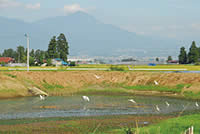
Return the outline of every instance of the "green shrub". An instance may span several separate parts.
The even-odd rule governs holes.
[[[186,86],[183,84],[179,84],[175,86],[177,87],[175,88],[180,89],[182,89]]]
[[[110,68],[111,71],[124,71],[125,69],[123,67],[113,66],[113,64]]]
[[[1,67],[2,66],[5,66],[7,64],[4,62],[0,62]]]
[[[193,99],[200,99],[200,92],[196,93],[195,93],[191,91],[184,91],[183,94],[186,98]]]
[[[70,65],[68,66],[76,66],[76,63],[74,62],[70,62]]]

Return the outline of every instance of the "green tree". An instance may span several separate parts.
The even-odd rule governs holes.
[[[59,56],[59,58],[60,58],[65,61],[67,61],[67,56],[69,53],[69,49],[68,51],[69,48],[68,43],[64,34],[62,33],[58,36],[57,41],[57,48]]]
[[[199,56],[198,48],[197,47],[195,41],[193,41],[188,54],[188,63],[194,63],[198,62]]]
[[[168,56],[167,62],[174,60],[172,58],[172,56]]]
[[[25,48],[22,46],[18,46],[17,49],[17,56],[16,60],[20,63],[22,63],[26,61],[26,57]]]
[[[48,57],[52,59],[54,58],[58,58],[57,55],[58,57],[57,50],[57,45],[56,36],[53,36],[53,37],[50,42],[48,46],[48,51],[47,49],[48,55]]]
[[[35,56],[34,49],[32,49],[30,53],[30,56],[34,58]]]
[[[159,58],[157,56],[156,61],[159,62]]]
[[[35,64],[34,57],[30,56],[29,58],[29,62],[30,66],[34,66]]]
[[[185,49],[185,47],[181,47],[179,57],[179,64],[186,64],[188,60],[187,59],[187,53]]]
[[[39,49],[38,48],[35,52],[35,58],[37,62],[37,65],[40,65],[44,63],[44,61],[47,57],[46,56],[46,52]]]
[[[11,49],[5,49],[2,55],[3,57],[7,57],[16,58],[16,51],[14,51],[14,50],[10,48]]]

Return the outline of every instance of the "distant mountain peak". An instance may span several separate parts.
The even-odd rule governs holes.
[[[143,55],[147,56],[158,55],[166,55],[164,56],[172,55],[172,57],[177,50],[172,51],[174,52],[168,51],[170,47],[172,50],[176,47],[169,44],[175,44],[175,41],[165,40],[159,40],[159,38],[150,38],[140,35],[135,34],[119,28],[110,24],[105,24],[98,20],[90,14],[83,12],[78,12],[65,16],[59,16],[45,19],[32,23],[28,23],[20,21],[13,19],[5,19],[0,17],[0,27],[1,31],[0,35],[1,49],[10,48],[16,49],[16,45],[23,45],[27,43],[24,37],[23,38],[24,33],[28,33],[31,38],[31,48],[38,49],[42,49],[46,50],[48,46],[50,40],[52,36],[56,36],[60,34],[60,33],[64,33],[69,42],[70,48],[70,55],[78,55],[82,54],[92,56],[128,55],[133,56]]]

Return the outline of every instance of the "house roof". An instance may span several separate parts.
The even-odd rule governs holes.
[[[8,63],[9,62],[14,61],[14,59],[10,57],[0,57],[0,62],[3,62]]]

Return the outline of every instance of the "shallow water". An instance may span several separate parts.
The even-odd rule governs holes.
[[[24,118],[55,117],[86,116],[109,115],[124,115],[128,114],[139,115],[165,114],[168,115],[173,113],[177,113],[182,111],[186,111],[191,112],[200,110],[200,108],[196,106],[196,102],[188,100],[178,99],[166,97],[161,97],[139,96],[88,96],[91,100],[88,102],[84,101],[81,96],[71,96],[69,97],[48,97],[44,100],[40,100],[40,97],[30,97],[20,98],[14,99],[0,100],[0,119],[17,119]],[[135,99],[136,104],[128,101],[128,99]],[[156,104],[160,110],[159,112],[156,108]],[[167,106],[166,101],[171,105]],[[200,106],[200,102],[199,103]]]

